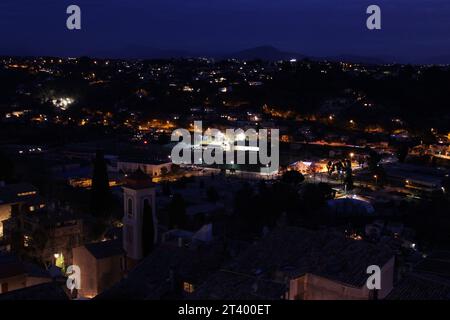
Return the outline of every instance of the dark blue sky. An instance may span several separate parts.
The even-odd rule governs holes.
[[[77,55],[111,51],[116,52],[130,46],[139,45],[168,49],[176,49],[202,53],[230,52],[261,45],[272,45],[286,51],[295,51],[309,55],[324,56],[347,54],[370,56],[392,56],[413,60],[444,55],[450,56],[450,0],[233,0],[18,0],[0,0],[0,53],[31,54]],[[370,31],[365,28],[366,9],[369,4],[378,4],[382,10],[382,31]],[[68,31],[65,26],[67,16],[66,9],[69,4],[78,4],[82,10],[82,31]]]

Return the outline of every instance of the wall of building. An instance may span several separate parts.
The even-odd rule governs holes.
[[[11,205],[9,204],[2,204],[4,205],[0,205],[0,238],[4,237],[3,236],[3,221],[8,220],[11,216]]]
[[[357,288],[346,285],[342,283],[318,276],[311,274],[307,274],[305,281],[305,292],[304,299],[307,300],[369,300],[369,290],[365,286],[361,288]]]
[[[295,279],[290,280],[289,291],[289,300],[304,300],[305,290],[305,282],[306,276],[302,276],[302,277]]]
[[[172,164],[171,162],[160,164],[148,164],[129,162],[123,162],[119,161],[117,164],[117,167],[119,171],[128,172],[133,172],[139,169],[140,169],[145,173],[153,177],[161,175],[162,171],[164,167],[168,172],[171,171]]]
[[[73,248],[73,265],[79,266],[81,274],[80,279],[81,277],[79,295],[81,297],[95,297],[98,293],[98,280],[97,261],[84,246]]]
[[[371,295],[370,291],[365,284],[360,288],[352,286],[336,281],[312,274],[307,274],[305,275],[290,281],[289,295],[289,299],[294,300],[366,300],[371,299]],[[378,299],[383,299],[390,293],[393,288],[395,262],[395,258],[393,256],[381,269],[381,288],[378,292]]]
[[[98,282],[98,294],[109,288],[121,280],[123,275],[123,269],[125,256],[114,256],[106,258],[97,261],[97,276]]]
[[[14,276],[0,279],[0,294],[6,292],[1,292],[3,286],[2,285],[6,283],[8,288],[8,292],[15,290],[21,289],[26,287],[26,275],[24,274]]]
[[[26,279],[26,286],[28,287],[41,284],[43,283],[47,283],[52,281],[51,278],[45,277],[32,277],[28,276]]]
[[[383,299],[392,291],[393,287],[394,280],[395,266],[395,257],[392,257],[381,269],[381,289],[378,293],[378,297],[379,299]]]

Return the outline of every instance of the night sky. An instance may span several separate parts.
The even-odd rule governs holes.
[[[272,45],[284,51],[294,51],[308,55],[325,56],[348,54],[367,56],[390,56],[405,60],[416,61],[425,58],[444,56],[450,57],[450,0],[240,0],[24,0],[0,0],[0,54],[38,55],[42,54],[72,56],[117,53],[136,46],[188,51],[202,54],[231,52],[262,45]],[[369,4],[378,4],[382,10],[382,30],[370,31],[365,28],[366,9]],[[69,4],[78,4],[82,11],[82,31],[68,31],[65,26],[67,17],[66,9]]]

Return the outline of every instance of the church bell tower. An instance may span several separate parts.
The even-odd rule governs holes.
[[[151,180],[151,177],[139,170],[127,176],[123,191],[124,208],[123,225],[123,247],[129,260],[137,262],[143,258],[143,229],[144,213],[152,215],[154,232],[153,235],[153,245],[157,239],[157,224],[155,198],[156,197],[155,186]],[[148,207],[152,210],[143,210]]]

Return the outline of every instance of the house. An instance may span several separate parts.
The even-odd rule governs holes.
[[[276,300],[285,299],[287,290],[286,284],[282,281],[275,281],[267,279],[260,279],[256,276],[237,273],[226,270],[220,270],[207,278],[204,285],[203,285],[190,297],[194,300],[204,300],[208,299],[217,300]]]
[[[433,252],[425,258],[423,258],[413,266],[412,271],[409,271],[400,277],[399,281],[387,298],[389,300],[450,300],[450,252],[441,250]]]
[[[419,273],[411,273],[403,278],[386,298],[388,300],[407,300],[411,301],[424,300],[450,300],[450,284],[441,281],[441,279],[435,278]]]
[[[5,236],[4,223],[11,218],[25,212],[33,212],[45,206],[45,204],[38,194],[38,190],[32,185],[28,183],[18,183],[16,184],[12,184],[0,186],[0,239]]]
[[[52,280],[48,272],[34,264],[21,261],[14,255],[7,253],[0,253],[0,297],[5,293],[40,284],[51,282]]]
[[[55,264],[59,267],[63,267],[72,264],[72,248],[80,246],[83,240],[83,220],[77,215],[59,208],[42,210],[33,214],[29,214],[22,217],[22,221],[18,225],[19,230],[23,237],[23,248],[29,255],[39,259],[48,265]]]
[[[16,301],[33,300],[61,301],[68,300],[69,298],[66,292],[61,285],[56,282],[48,282],[39,284],[8,292],[4,294],[0,294],[0,301]]]
[[[194,293],[197,288],[202,284],[209,275],[218,270],[222,262],[222,256],[220,248],[210,246],[203,248],[180,247],[171,245],[161,245],[145,258],[133,269],[129,273],[126,278],[111,288],[98,295],[95,299],[104,300],[146,300],[179,299],[188,297]]]
[[[127,173],[131,173],[136,171],[139,169],[150,176],[153,177],[159,176],[163,174],[171,171],[172,167],[172,161],[162,161],[146,159],[136,158],[132,158],[126,157],[128,158],[120,158],[117,162],[117,171]]]
[[[256,243],[249,247],[235,259],[222,269],[254,281],[255,285],[271,283],[272,288],[277,283],[285,286],[285,292],[281,296],[277,290],[276,295],[267,294],[266,297],[282,296],[286,299],[293,300],[366,300],[376,298],[383,299],[390,293],[393,287],[394,267],[394,255],[387,246],[349,239],[342,234],[331,231],[312,231],[300,228],[287,227],[277,229]],[[206,294],[201,297],[207,299],[234,297],[234,286],[216,286],[217,278],[212,277],[206,280],[198,290]],[[381,287],[376,296],[367,288],[366,284],[368,277],[367,268],[372,265],[378,265],[381,270]],[[252,287],[256,294],[260,289],[256,290]],[[265,294],[259,293],[260,298]],[[224,292],[225,288],[230,291]]]
[[[121,240],[112,240],[102,242],[92,243],[73,248],[73,264],[79,267],[81,272],[81,287],[78,293],[78,297],[92,298],[110,287],[121,280],[126,268],[126,261],[125,252],[122,247]]]

